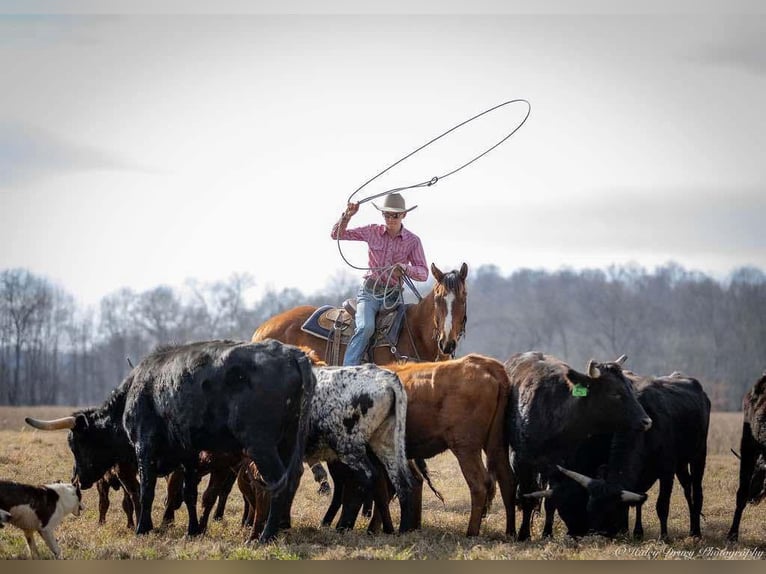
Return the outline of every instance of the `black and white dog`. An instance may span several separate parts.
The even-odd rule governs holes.
[[[59,483],[37,486],[0,480],[0,527],[5,523],[11,524],[23,530],[32,558],[38,560],[39,554],[33,537],[35,532],[39,533],[56,558],[61,558],[61,552],[53,531],[69,513],[78,516],[83,509],[81,491],[75,484]]]

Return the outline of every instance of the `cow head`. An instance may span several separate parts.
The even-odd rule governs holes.
[[[433,289],[434,299],[434,330],[438,348],[440,355],[453,357],[460,339],[464,335],[467,318],[467,297],[466,280],[468,268],[464,262],[458,272],[454,270],[445,274],[432,263],[431,272],[437,282]]]
[[[627,527],[627,507],[643,504],[647,498],[646,493],[635,493],[624,489],[618,484],[607,481],[602,478],[594,478],[557,466],[560,473],[569,479],[586,493],[587,499],[584,509],[582,503],[582,494],[572,493],[569,487],[559,496],[564,499],[561,504],[565,512],[559,511],[560,515],[568,527],[572,522],[582,529],[611,537]]]
[[[628,379],[624,376],[621,366],[627,357],[623,355],[614,362],[600,363],[593,360],[589,361],[585,374],[569,368],[566,374],[570,383],[569,389],[576,402],[575,406],[583,415],[581,420],[586,421],[590,433],[621,431],[648,430],[652,423],[651,419],[637,400],[633,387]]]
[[[104,415],[92,408],[60,419],[50,420],[39,420],[29,417],[25,418],[26,423],[41,430],[50,430],[69,429],[68,440],[69,447],[74,456],[73,481],[79,488],[88,489],[103,476],[106,471],[120,460],[121,454],[125,452],[126,446],[130,448],[129,442],[120,422],[116,433],[114,425],[108,419],[104,420]]]

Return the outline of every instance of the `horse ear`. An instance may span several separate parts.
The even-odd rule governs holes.
[[[468,267],[467,265],[464,261],[461,266],[460,271],[459,273],[462,280],[465,281],[468,271]]]
[[[444,276],[444,275],[433,262],[431,265],[431,272],[437,282],[441,282]]]

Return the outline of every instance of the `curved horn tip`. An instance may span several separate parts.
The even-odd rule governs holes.
[[[596,378],[600,377],[601,372],[596,366],[596,362],[594,359],[590,359],[588,363],[586,371],[588,375],[592,378]]]
[[[624,502],[644,502],[647,498],[647,494],[640,494],[625,490],[621,490],[621,500]]]
[[[32,427],[42,430],[49,430],[72,429],[74,428],[76,420],[74,416],[70,416],[52,420],[40,420],[29,417],[25,417],[25,422]]]
[[[558,465],[557,466],[559,471],[579,484],[587,489],[593,481],[592,478],[577,472],[569,470]]]
[[[532,499],[551,498],[555,492],[551,489],[547,489],[542,491],[536,491],[531,493],[523,494],[523,497]]]
[[[615,361],[616,364],[621,365],[627,360],[627,355],[623,354]]]

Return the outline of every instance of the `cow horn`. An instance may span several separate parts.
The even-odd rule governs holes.
[[[616,364],[621,365],[627,360],[627,355],[623,354],[615,361]]]
[[[537,491],[521,495],[526,498],[534,499],[549,498],[553,496],[554,492],[552,489],[546,489],[548,490]]]
[[[67,417],[61,418],[48,421],[40,420],[29,417],[25,417],[25,422],[31,426],[41,430],[73,429],[75,425],[75,416],[69,416]]]
[[[737,459],[741,460],[741,457],[739,453],[737,453],[732,447],[731,451]]]
[[[644,502],[648,496],[645,494],[640,494],[625,490],[621,490],[621,502]]]
[[[583,487],[588,488],[593,481],[593,479],[585,475],[569,470],[557,465],[558,470],[570,478],[574,480]]]
[[[596,363],[593,359],[589,360],[586,371],[591,378],[599,378],[601,373],[597,366],[596,368]]]

